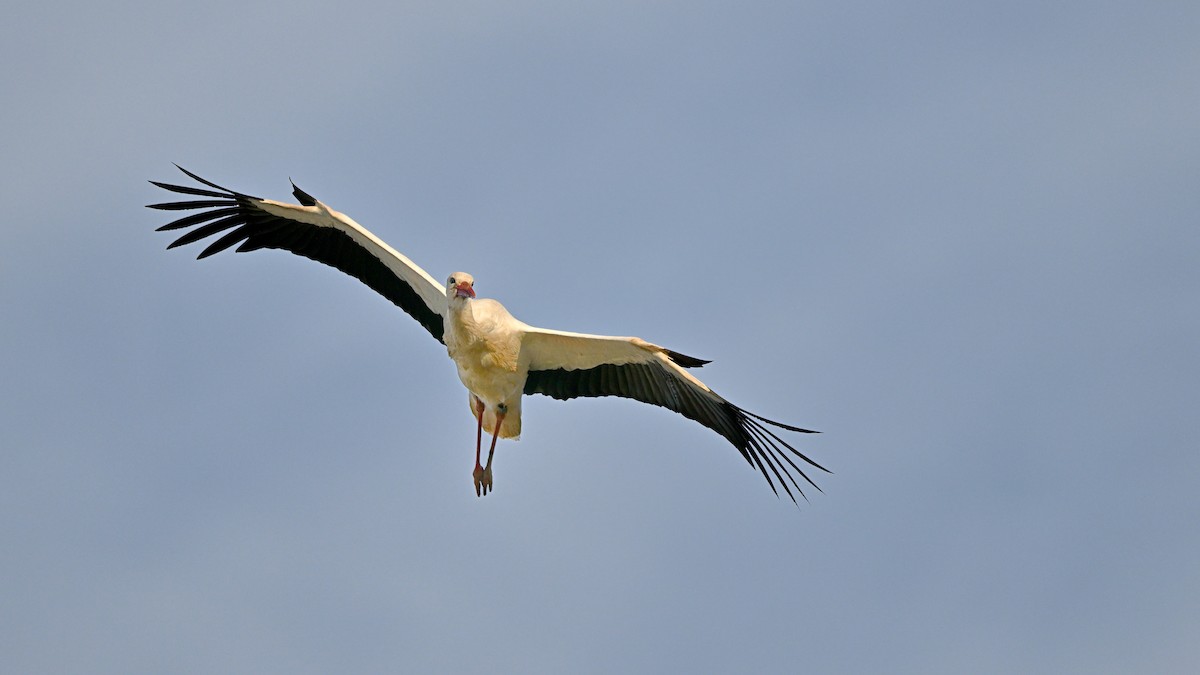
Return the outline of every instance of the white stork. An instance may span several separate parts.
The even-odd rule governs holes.
[[[795,503],[792,487],[804,494],[792,471],[820,490],[785,450],[814,468],[829,471],[793,447],[766,425],[804,434],[817,432],[772,421],[731,404],[685,370],[709,363],[633,337],[600,336],[543,329],[518,321],[496,300],[476,298],[473,276],[462,272],[452,273],[443,284],[350,218],[330,208],[292,184],[298,205],[255,197],[218,186],[176,165],[180,170],[209,189],[150,181],[161,189],[205,199],[151,204],[150,209],[199,211],[160,227],[158,231],[192,228],[168,246],[172,248],[224,233],[199,253],[198,260],[236,245],[238,253],[265,248],[281,249],[327,264],[355,277],[408,313],[445,346],[467,391],[470,410],[477,422],[476,459],[473,475],[477,497],[492,491],[492,461],[497,438],[517,438],[521,428],[521,401],[524,394],[542,394],[557,398],[620,396],[667,408],[704,425],[726,438],[753,467],[757,467],[777,495],[774,476]],[[492,436],[486,464],[480,462],[482,431],[486,425]]]

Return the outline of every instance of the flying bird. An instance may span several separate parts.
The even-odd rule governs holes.
[[[619,396],[667,408],[703,425],[724,437],[761,473],[777,496],[776,480],[793,502],[804,493],[795,475],[820,491],[797,462],[828,471],[786,441],[772,428],[807,434],[816,432],[767,419],[728,402],[688,371],[710,363],[637,338],[595,335],[537,328],[514,318],[498,301],[476,297],[474,277],[462,271],[450,274],[443,284],[345,214],[335,211],[291,183],[298,205],[264,199],[221,187],[175,165],[204,188],[149,181],[163,190],[201,198],[152,204],[148,208],[172,211],[197,211],[160,227],[158,231],[187,230],[168,249],[220,235],[198,254],[199,260],[235,246],[238,253],[267,248],[282,249],[333,267],[355,277],[413,317],[446,348],[468,393],[468,407],[476,422],[476,447],[473,477],[477,497],[493,490],[492,464],[497,438],[517,438],[521,432],[523,395],[541,394],[556,398]],[[491,437],[486,463],[481,461],[482,434],[485,426]]]

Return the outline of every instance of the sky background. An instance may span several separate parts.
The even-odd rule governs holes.
[[[627,672],[1192,673],[1200,661],[1200,440],[1196,431],[1200,384],[1200,8],[1195,2],[216,2],[24,3],[7,9],[0,36],[0,468],[0,670],[16,673]],[[285,253],[224,254],[196,263],[197,248],[163,251],[173,237],[152,231],[171,216],[142,207],[168,197],[145,181],[186,182],[173,161],[223,185],[267,198],[290,199],[288,179],[365,226],[439,278],[460,268],[476,275],[476,289],[535,326],[641,337],[714,362],[699,373],[716,391],[751,411],[825,432],[798,445],[833,470],[798,508],[778,497],[721,437],[679,416],[631,401],[526,399],[523,440],[498,447],[493,495],[477,500],[471,480],[474,426],[452,364],[418,324],[350,277]]]

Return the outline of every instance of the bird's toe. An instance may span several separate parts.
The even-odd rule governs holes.
[[[490,466],[485,468],[477,466],[473,472],[474,483],[477,497],[486,495],[492,491],[493,484],[492,479],[492,474]]]

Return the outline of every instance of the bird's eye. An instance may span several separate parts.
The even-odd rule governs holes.
[[[449,280],[449,284],[454,285],[456,285],[456,281],[454,277],[450,277]]]

